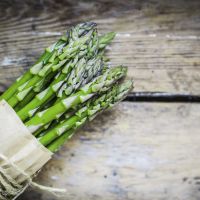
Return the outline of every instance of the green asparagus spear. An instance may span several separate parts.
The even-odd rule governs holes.
[[[58,151],[65,142],[71,138],[76,130],[77,129],[83,124],[86,122],[84,121],[80,124],[80,126],[75,127],[77,128],[73,128],[67,131],[59,137],[56,139],[51,143],[47,146],[47,150],[48,149],[52,152],[54,153]]]
[[[59,117],[58,119],[54,120],[48,124],[41,127],[36,131],[32,134],[36,137],[39,138],[45,134],[50,130],[55,127],[58,123],[60,123],[69,118],[73,116],[77,111],[78,110],[86,105],[87,101],[86,103],[80,104],[70,109]]]
[[[88,58],[94,57],[94,58],[89,60],[85,68],[84,73],[78,73],[76,72],[80,71],[75,68],[72,72],[72,73],[68,79],[68,83],[63,85],[60,89],[57,96],[58,97],[57,102],[59,101],[59,98],[65,98],[68,96],[80,86],[82,86],[86,84],[90,81],[96,76],[99,75],[102,69],[102,65],[98,64],[95,65],[93,64],[97,62],[94,60],[97,60],[101,58],[102,56],[102,52],[105,48],[113,39],[115,35],[115,33],[112,32],[108,33],[107,33],[99,37],[99,46],[98,44],[97,46],[98,40],[94,40],[96,39],[90,41],[91,43],[89,46],[87,55],[85,56]],[[97,59],[95,56],[94,56],[97,51],[98,51]],[[82,76],[77,76],[77,75],[81,75]]]
[[[4,99],[5,100],[9,100],[15,93],[17,89],[32,78],[37,71],[37,69],[42,67],[43,65],[47,63],[50,57],[52,56],[56,49],[60,48],[63,44],[67,42],[68,39],[67,36],[62,36],[56,43],[45,49],[45,51],[35,64],[29,69],[26,73],[16,80],[16,82],[9,87],[2,95],[0,98],[0,100]]]
[[[91,39],[90,37],[93,31],[93,30],[94,24],[90,25],[90,30],[87,26],[87,31],[91,30],[85,34],[85,35],[81,37],[76,37],[79,36],[77,32],[77,27],[72,28],[70,32],[69,43],[67,46],[62,45],[60,48],[55,50],[55,51],[48,61],[48,63],[44,66],[40,65],[35,69],[34,73],[35,75],[29,80],[25,82],[22,86],[17,88],[19,92],[8,100],[8,103],[13,107],[20,101],[22,101],[28,94],[33,88],[35,84],[39,82],[49,74],[53,71],[57,71],[59,68],[63,66],[63,64],[67,62],[67,60],[73,57],[80,51],[84,48],[86,48],[85,45],[87,41]],[[84,32],[86,32],[86,31],[85,29]]]
[[[94,78],[101,70],[102,69],[102,65],[100,63],[100,57],[96,58],[94,58],[88,61],[86,65],[85,62],[84,58],[78,61],[78,58],[82,56],[78,55],[73,61],[70,61],[62,71],[59,76],[55,79],[45,91],[43,91],[36,96],[30,103],[25,106],[17,113],[19,116],[23,121],[30,117],[34,115],[41,105],[42,105],[51,98],[55,97],[55,93],[59,90],[58,95],[58,97],[66,97],[68,96],[79,87],[84,85]],[[88,46],[88,50],[87,55],[84,56],[87,58],[91,57],[97,53],[97,50],[101,50],[106,47],[106,44],[110,43],[110,41],[114,38],[110,36],[110,35],[114,36],[112,32],[104,35],[100,37],[101,39],[102,44],[100,44],[102,49],[98,49],[98,38],[95,32],[94,33],[95,35]],[[69,76],[66,79],[66,75],[70,72],[72,68],[74,68]],[[64,96],[63,92],[64,90],[65,94]],[[57,102],[60,99],[58,98]]]
[[[106,94],[102,95],[94,101],[89,101],[87,105],[79,110],[75,115],[68,119],[62,122],[55,127],[42,137],[38,140],[45,146],[48,145],[50,143],[59,136],[63,134],[66,131],[70,129],[76,125],[76,123],[86,118],[91,118],[89,117],[94,116],[94,114],[100,111],[104,108],[107,108],[111,103],[116,96],[119,95],[117,92],[122,88],[123,90],[123,92],[128,90],[128,88],[131,88],[131,81],[124,83],[123,87],[115,86],[110,90]],[[123,93],[120,90],[120,94]]]
[[[67,81],[67,84],[64,84],[60,89],[58,92],[57,96],[58,98],[56,103],[59,102],[60,99],[63,99],[69,96],[81,86],[83,86],[90,81],[99,74],[97,73],[102,70],[103,64],[101,60],[101,57],[98,56],[91,59],[85,64],[84,69],[82,66],[81,68],[77,65],[70,75]]]
[[[28,95],[14,107],[14,110],[17,112],[24,108],[30,101],[31,103],[31,100],[35,98],[35,97],[38,92],[36,91],[41,91],[45,89],[47,86],[48,85],[51,83],[55,75],[56,74],[52,73],[48,75],[45,79],[37,84],[36,85],[32,91],[30,91]]]
[[[122,83],[116,86],[115,86],[105,94],[102,95],[95,100],[93,101],[88,102],[88,105],[87,105],[78,111],[74,116],[67,120],[57,125],[56,127],[40,138],[39,139],[40,142],[47,147],[50,151],[55,152],[70,138],[71,138],[76,129],[77,129],[82,125],[89,120],[92,120],[98,114],[104,110],[115,105],[117,103],[126,97],[126,96],[130,91],[133,88],[132,81],[129,80]]]
[[[49,87],[40,93],[36,95],[36,97],[28,104],[22,109],[18,112],[17,113],[19,117],[20,117],[22,121],[26,120],[27,118],[33,116],[35,112],[39,109],[39,107],[43,104],[48,100],[56,95],[56,91],[61,87],[64,82],[65,81],[59,78],[57,79],[55,79]],[[79,62],[78,66],[84,66],[86,63],[85,59],[83,57]],[[72,65],[74,63],[70,63],[72,67]],[[60,75],[59,77],[61,77]]]
[[[103,48],[104,50],[106,46],[115,38],[116,34],[115,32],[111,32],[107,33],[99,37],[99,45],[100,43],[99,48],[103,50]]]
[[[80,52],[75,58],[68,62],[64,68],[61,72],[54,80],[47,89],[46,89],[37,95],[36,96],[31,102],[24,107],[17,113],[20,118],[21,118],[23,122],[25,120],[29,117],[33,116],[40,106],[47,102],[50,98],[51,99],[56,96],[56,93],[63,84],[67,87],[67,86],[71,85],[73,90],[78,88],[78,84],[80,85],[82,81],[82,77],[84,73],[86,66],[86,60],[84,57],[82,58],[82,52],[80,56]],[[94,40],[97,41],[97,42],[93,42],[93,46],[88,46],[88,52],[86,50],[86,53],[91,53],[91,48],[93,48],[93,55],[97,54],[96,53],[96,49],[98,49],[98,40],[97,34],[98,33],[94,32]],[[81,58],[80,60],[77,59]],[[76,68],[73,70],[71,69]]]
[[[103,54],[103,51],[108,44],[112,41],[115,36],[115,33],[113,32],[109,32],[99,37],[98,54],[98,58],[95,58],[95,57],[89,61],[88,62],[86,66],[84,76],[82,76],[82,81],[79,82],[78,86],[83,86],[93,79],[96,76],[100,75],[102,69],[102,65],[97,64],[95,65],[93,64],[95,60],[95,59],[99,59],[102,58]],[[56,103],[60,100],[59,98],[63,99],[70,95],[74,89],[74,91],[78,88],[77,86],[77,82],[75,78],[77,75],[76,69],[74,69],[73,74],[69,79],[68,83],[72,86],[70,88],[68,84],[63,84],[63,85],[60,89],[57,96],[58,98],[56,102]],[[96,51],[98,50],[94,48],[98,45],[91,44],[90,52],[94,54],[95,50]],[[97,42],[94,40],[90,42],[92,43]],[[93,57],[89,55],[86,56],[89,57]]]
[[[25,124],[29,129],[32,133],[34,132],[42,126],[50,122],[56,118],[56,116],[57,116],[61,115],[72,107],[85,102],[96,94],[100,92],[108,90],[111,86],[114,83],[118,80],[126,75],[127,69],[127,68],[120,66],[117,67],[105,70],[105,72],[100,76],[99,76],[91,82],[87,84],[79,90],[79,91],[67,98],[62,100],[53,106],[49,108],[48,109],[38,113],[34,116],[28,121]]]

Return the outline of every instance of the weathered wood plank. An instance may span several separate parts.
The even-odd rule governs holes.
[[[163,200],[165,199],[196,200],[200,198],[200,175],[199,168],[200,164],[199,155],[200,147],[199,142],[200,138],[199,129],[200,105],[196,104],[183,104],[131,103],[124,103],[118,105],[114,110],[106,112],[87,126],[68,142],[64,147],[42,171],[36,181],[47,185],[51,185],[56,187],[67,188],[68,191],[65,197],[57,199],[69,199],[73,200],[84,199],[92,200],[103,199],[112,200],[121,199],[126,200],[130,199],[139,200]],[[30,192],[30,190],[25,193],[21,199],[31,200],[32,199],[43,200],[56,199],[53,195],[48,195],[43,192]]]
[[[4,0],[0,2],[0,91],[2,91],[29,66],[33,63],[36,58],[40,55],[43,49],[57,39],[66,28],[73,24],[81,21],[90,20],[96,21],[99,25],[100,32],[115,31],[118,33],[116,39],[113,44],[108,53],[111,60],[114,65],[121,64],[129,65],[129,76],[134,78],[135,82],[135,91],[156,91],[195,94],[199,94],[200,82],[200,15],[199,11],[200,5],[200,1],[190,1],[183,0],[173,1],[169,0],[165,1],[154,0],[156,1],[131,1],[127,0],[123,1],[119,0],[113,1],[103,0],[95,1],[60,1],[50,0],[38,1]]]

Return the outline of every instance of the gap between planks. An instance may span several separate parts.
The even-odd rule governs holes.
[[[133,92],[129,94],[124,101],[133,102],[158,102],[179,103],[177,102],[186,103],[199,103],[200,101],[200,95],[181,94],[177,93],[156,92],[155,92]]]

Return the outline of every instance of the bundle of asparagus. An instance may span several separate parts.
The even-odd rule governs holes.
[[[6,100],[14,110],[32,134],[37,138],[39,142],[52,152],[56,152],[74,133],[79,127],[95,117],[100,112],[114,105],[125,97],[132,88],[132,81],[123,81],[123,77],[125,77],[127,72],[127,68],[122,66],[113,67],[109,67],[105,60],[104,52],[106,47],[115,37],[115,33],[112,32],[99,36],[97,32],[97,27],[95,23],[91,22],[79,24],[72,28],[55,43],[46,49],[42,55],[34,65],[12,85],[8,88],[0,98]]]
[[[106,46],[113,40],[116,34],[112,32],[99,36],[97,32],[97,25],[92,22],[85,22],[77,25],[73,27],[55,43],[46,49],[42,55],[34,65],[12,85],[8,88],[0,98],[0,100],[5,100],[0,103],[0,120],[2,124],[0,128],[0,140],[4,141],[0,149],[0,199],[9,199],[16,198],[28,185],[33,184],[32,178],[51,157],[54,152],[58,151],[65,142],[72,137],[76,130],[89,121],[95,118],[98,114],[114,105],[123,99],[133,87],[132,80],[124,81],[127,72],[127,68],[122,66],[109,67],[104,54]],[[13,108],[11,109],[8,104]]]

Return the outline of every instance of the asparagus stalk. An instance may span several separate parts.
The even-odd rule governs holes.
[[[84,30],[84,34],[85,33],[87,29],[87,33],[83,36],[78,38],[77,30],[80,26],[71,29],[70,34],[69,40],[69,44],[66,46],[63,45],[53,53],[48,62],[45,66],[40,65],[35,69],[34,73],[35,75],[28,81],[23,84],[20,88],[18,87],[19,92],[8,100],[8,102],[13,108],[18,102],[23,100],[33,88],[35,84],[39,82],[49,74],[53,71],[56,71],[60,69],[67,60],[73,57],[86,46],[86,42],[91,39],[91,35],[93,31],[94,24],[90,22],[89,26],[86,26],[86,30]],[[83,32],[82,27],[81,25],[81,34]],[[88,29],[90,30],[88,33]]]
[[[74,60],[69,62],[64,68],[58,77],[52,82],[48,88],[40,93],[29,103],[25,106],[17,113],[19,116],[23,121],[30,117],[34,115],[41,105],[42,105],[50,99],[51,99],[56,96],[55,95],[58,90],[59,90],[58,95],[58,97],[65,97],[69,96],[72,92],[79,88],[79,87],[84,85],[94,78],[101,70],[102,69],[102,65],[100,63],[100,57],[95,58],[95,57],[87,62],[87,64],[85,63],[85,59],[83,58],[78,61],[78,58],[82,56],[78,55]],[[98,49],[99,44],[98,39],[98,38],[95,32],[94,31],[94,35],[93,40],[91,40],[89,45],[88,46],[88,51],[86,56],[85,54],[86,59],[91,57],[95,55],[97,52],[97,50],[101,50],[106,47],[106,44],[110,43],[114,36],[115,35],[111,32],[104,35],[100,37],[100,39],[102,43],[100,43],[102,49]],[[66,74],[70,74],[68,78]],[[59,99],[60,98],[58,98],[57,103]],[[71,74],[68,73],[70,73],[71,70]]]
[[[56,96],[56,93],[63,84],[67,86],[66,87],[70,84],[72,85],[72,89],[78,89],[78,85],[79,81],[80,83],[86,67],[86,61],[85,57],[81,58],[85,53],[80,55],[80,52],[75,58],[69,61],[61,72],[54,80],[47,89],[46,89],[38,94],[33,100],[17,113],[22,120],[23,121],[29,117],[33,116],[40,106],[47,102],[50,98],[51,99]],[[94,46],[89,46],[87,51],[85,52],[88,53],[88,52],[92,53],[90,49],[92,48],[93,50],[93,55],[96,54],[96,49],[98,49],[98,39],[97,34],[98,33],[94,32],[94,36],[92,41],[95,40],[92,45]],[[77,59],[82,58],[79,60]],[[75,68],[74,70],[72,69]]]
[[[105,94],[102,95],[94,101],[89,101],[87,105],[79,110],[75,115],[68,119],[62,122],[55,127],[42,137],[38,140],[45,146],[46,146],[59,136],[63,134],[66,131],[74,127],[78,122],[91,117],[92,116],[94,116],[94,114],[109,106],[116,97],[120,90],[120,94],[127,90],[132,87],[130,86],[132,85],[131,81],[125,83],[120,86],[115,86]]]
[[[26,120],[27,118],[33,116],[37,111],[41,105],[43,105],[45,102],[51,98],[55,97],[56,93],[56,92],[62,85],[64,81],[64,80],[61,79],[60,80],[61,76],[59,76],[60,78],[55,79],[49,87],[40,93],[35,96],[35,98],[22,109],[18,112],[17,113],[19,117],[20,117],[22,121]],[[86,62],[84,58],[83,58],[79,61],[78,65],[81,66],[85,66],[86,64]],[[72,66],[73,63],[71,61],[70,65]]]
[[[93,79],[96,76],[100,75],[102,69],[102,65],[95,65],[100,67],[99,68],[95,67],[92,67],[93,63],[93,60],[90,60],[86,66],[84,77],[82,78],[82,82],[80,82],[79,86],[83,86]],[[113,32],[109,32],[99,37],[99,45],[98,54],[99,58],[103,58],[103,55],[105,47],[113,40],[116,34]],[[59,98],[63,99],[70,95],[72,92],[72,86],[77,84],[73,83],[70,88],[66,85],[64,84],[59,91],[57,97],[59,97],[56,102],[57,103],[58,103],[60,99]],[[93,45],[94,47],[89,49],[94,49],[95,46]],[[77,86],[75,89],[78,88]],[[95,57],[94,59],[96,59]],[[71,82],[72,84],[72,81]]]
[[[55,127],[58,123],[60,123],[69,118],[73,116],[77,111],[78,110],[83,107],[84,107],[87,102],[86,103],[80,104],[70,109],[59,117],[58,119],[54,120],[48,124],[41,127],[36,131],[32,134],[36,137],[39,138],[45,134],[51,129]]]
[[[37,84],[36,85],[33,90],[28,93],[27,96],[14,107],[14,110],[17,112],[25,107],[28,103],[32,101],[32,98],[33,100],[38,92],[36,91],[41,91],[45,89],[47,86],[48,85],[52,82],[52,78],[53,79],[55,74],[52,73],[50,74],[42,81]]]
[[[87,55],[83,56],[87,59],[86,60],[93,57],[93,59],[90,59],[87,63],[85,67],[84,73],[82,73],[78,72],[83,70],[80,70],[75,67],[67,79],[67,82],[60,88],[58,93],[57,96],[58,97],[57,102],[59,101],[59,98],[63,98],[68,96],[80,86],[82,86],[89,82],[93,78],[98,75],[100,74],[102,67],[101,65],[94,65],[96,60],[100,59],[103,55],[103,51],[108,44],[112,41],[115,35],[112,31],[103,35],[97,40],[97,37],[90,41],[90,42]],[[97,52],[99,54],[96,56]],[[62,73],[60,76],[62,77]]]
[[[63,99],[69,96],[81,86],[83,86],[91,80],[98,75],[99,71],[100,73],[103,67],[103,65],[100,55],[89,60],[84,67],[85,68],[81,67],[81,68],[77,65],[70,75],[66,84],[63,85],[58,92],[57,96],[58,98],[56,102],[56,103],[60,101],[60,98]]]
[[[61,147],[62,146],[63,146],[65,142],[71,138],[76,130],[77,129],[83,124],[84,124],[84,122],[79,126],[76,127],[78,128],[73,128],[67,131],[54,141],[50,144],[47,146],[47,150],[48,149],[52,152],[54,153],[58,151]]]
[[[98,54],[102,59],[103,61],[104,55],[103,57],[104,51],[106,47],[114,38],[116,34],[113,32],[109,32],[99,37],[99,47]],[[94,75],[99,76],[101,73],[102,68],[100,68],[98,72],[97,70],[99,69],[95,68],[90,67],[90,64],[88,64],[87,67],[86,72],[84,76],[84,80],[81,85],[82,86],[88,83],[94,77],[90,76],[94,74]],[[67,97],[68,91],[67,89],[66,93],[66,95],[64,91],[63,93],[62,87],[59,91],[59,94],[56,96],[62,98],[62,99]],[[70,113],[68,110],[65,114],[66,117],[66,114],[69,118],[73,112],[74,113],[77,109],[78,108],[72,108]],[[57,119],[53,124],[52,122],[50,127],[52,127],[57,123],[58,123],[60,119]],[[41,133],[44,129],[41,128],[40,131],[35,132],[38,134]],[[58,103],[60,99],[58,98],[56,102],[57,103]],[[63,119],[63,116],[62,116],[59,118]],[[93,71],[96,70],[96,71],[97,72],[90,72]],[[81,104],[80,106],[82,106]]]
[[[115,38],[116,34],[115,32],[108,32],[110,33],[103,34],[103,35],[99,37],[99,45],[100,43],[99,48],[103,50],[104,50],[107,45]]]
[[[85,102],[96,94],[100,92],[108,90],[111,86],[114,83],[118,80],[126,75],[127,69],[127,68],[120,66],[117,67],[105,70],[105,72],[100,76],[99,76],[91,82],[87,84],[79,90],[79,91],[67,98],[62,100],[48,109],[38,113],[34,116],[28,121],[25,124],[29,129],[32,133],[39,129],[42,126],[50,122],[55,119],[57,118],[55,117],[61,115],[65,112],[71,108],[77,105]]]
[[[62,36],[57,42],[45,49],[44,53],[41,56],[33,66],[23,75],[19,78],[1,95],[0,100],[4,99],[5,100],[9,100],[15,93],[18,88],[25,83],[31,79],[37,71],[38,68],[41,67],[47,63],[49,59],[57,49],[58,49],[64,44],[68,41],[68,37],[66,36]]]
[[[74,116],[67,120],[61,123],[51,130],[46,134],[40,138],[39,139],[40,142],[47,147],[50,151],[55,152],[66,142],[66,140],[70,139],[74,133],[80,126],[84,124],[89,120],[91,120],[104,110],[113,106],[120,101],[125,98],[128,93],[132,90],[133,86],[133,82],[129,80],[122,83],[116,86],[115,86],[105,94],[102,95],[95,100],[94,101],[90,101],[87,105],[78,111]]]

